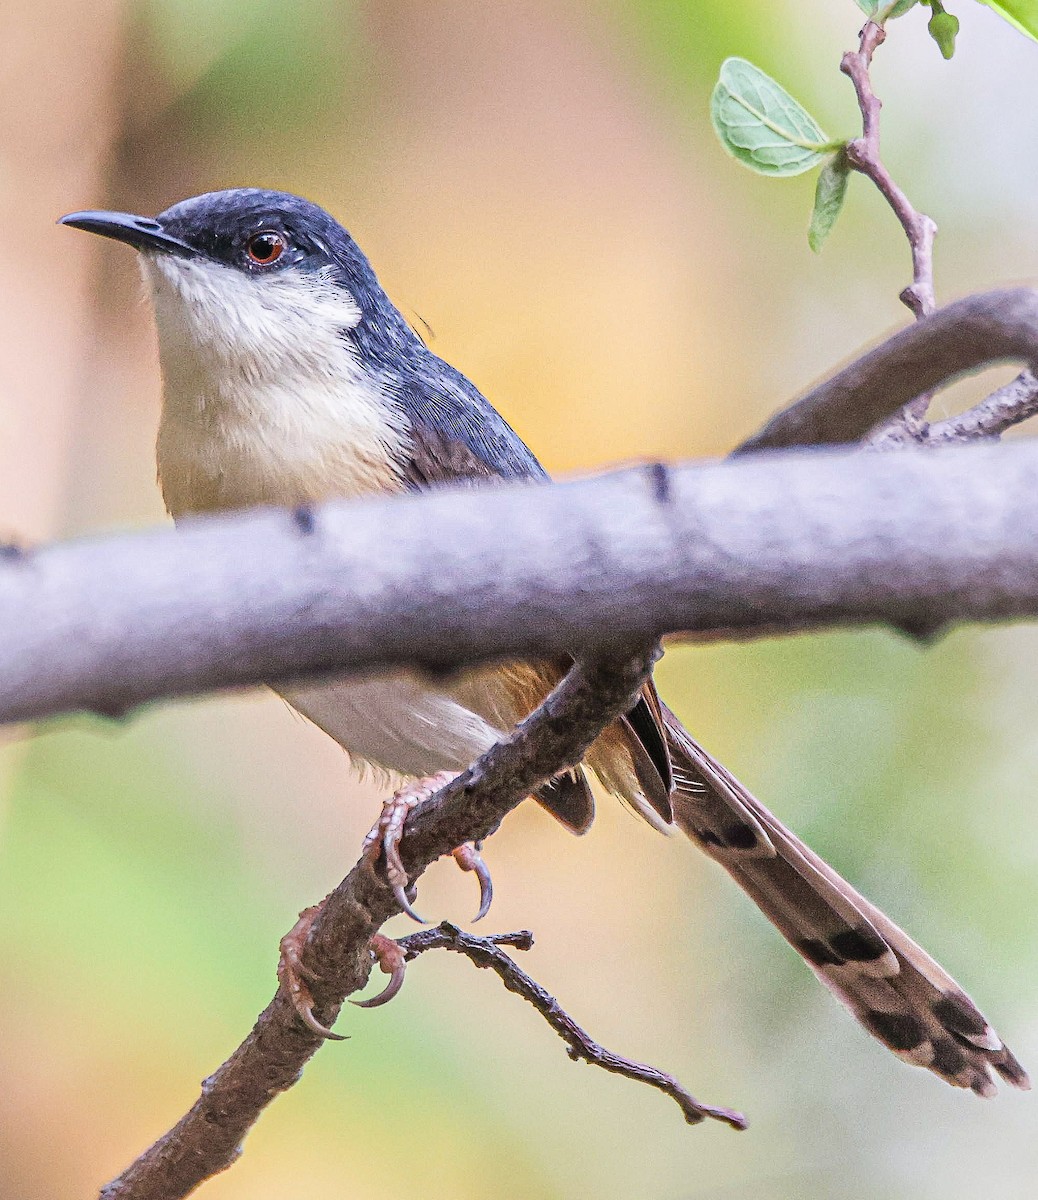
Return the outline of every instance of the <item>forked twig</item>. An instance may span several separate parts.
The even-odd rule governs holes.
[[[913,444],[925,447],[938,447],[996,440],[1008,429],[1038,414],[1038,375],[1030,368],[1026,368],[1010,382],[960,414],[929,424],[922,420],[904,421],[897,419],[881,425],[864,440],[871,449],[887,450]]]
[[[518,995],[534,1007],[566,1044],[569,1057],[575,1061],[584,1061],[608,1071],[653,1087],[670,1097],[678,1104],[688,1124],[697,1124],[708,1118],[722,1122],[739,1131],[748,1127],[745,1117],[735,1110],[703,1104],[690,1094],[675,1077],[656,1068],[613,1053],[597,1043],[563,1010],[558,1001],[498,947],[506,944],[525,951],[533,945],[533,935],[528,931],[491,937],[480,937],[465,933],[449,922],[444,922],[434,929],[424,930],[400,939],[398,943],[409,960],[431,949],[443,948],[463,954],[478,967],[494,971],[508,990]]]
[[[933,445],[960,444],[983,439],[996,439],[1009,428],[1038,414],[1038,377],[1032,369],[1027,368],[1008,384],[992,393],[973,407],[959,415],[929,425],[924,444]]]
[[[415,880],[427,866],[457,845],[487,836],[540,782],[581,759],[601,729],[630,708],[651,668],[655,651],[645,650],[627,656],[576,664],[549,697],[504,740],[487,751],[475,764],[410,814],[402,854],[408,877]],[[101,1191],[102,1200],[181,1200],[205,1180],[230,1166],[240,1156],[242,1139],[274,1097],[297,1082],[302,1068],[324,1042],[302,1024],[285,989],[281,987],[238,1049],[203,1084],[200,1096],[180,1121]],[[319,1022],[333,1024],[345,997],[363,987],[371,967],[369,940],[398,909],[391,890],[362,859],[325,901],[302,955],[313,984]]]

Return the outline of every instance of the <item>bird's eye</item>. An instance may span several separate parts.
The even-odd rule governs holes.
[[[283,236],[276,232],[268,230],[255,234],[249,238],[246,248],[251,261],[261,266],[270,266],[280,258],[286,248],[286,242]]]

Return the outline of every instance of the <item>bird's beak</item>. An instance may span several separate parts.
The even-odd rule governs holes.
[[[126,213],[102,211],[82,211],[68,214],[60,218],[58,223],[91,232],[123,242],[139,250],[161,251],[184,257],[197,257],[201,252],[165,231],[158,220]]]

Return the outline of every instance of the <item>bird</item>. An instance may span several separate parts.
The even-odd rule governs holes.
[[[322,207],[293,194],[257,188],[234,188],[184,199],[153,218],[108,210],[71,212],[60,223],[125,243],[137,251],[156,320],[163,399],[157,442],[158,479],[165,504],[175,522],[195,514],[265,505],[307,506],[328,500],[508,481],[543,482],[548,475],[530,449],[467,377],[433,353],[384,291],[362,250],[342,225]],[[677,828],[724,868],[864,1029],[901,1058],[979,1096],[993,1095],[997,1076],[1019,1088],[1029,1087],[1028,1074],[966,993],[923,949],[798,838],[698,742],[662,700],[651,678],[630,711],[602,732],[579,767],[546,783],[534,798],[567,828],[583,834],[595,815],[588,773],[657,829]],[[408,809],[485,752],[540,703],[569,669],[572,660],[498,662],[449,679],[406,673],[279,689],[288,702],[341,745],[355,761],[405,781],[364,843],[373,867],[381,854],[400,907],[415,916],[398,852]],[[280,969],[301,1017],[316,1033],[330,1034],[315,1020],[298,953],[309,926],[304,912],[294,940],[283,943]],[[489,875],[476,847],[455,851],[460,865],[481,875],[482,913],[490,901]],[[386,938],[375,951],[398,989],[400,964],[385,962]]]

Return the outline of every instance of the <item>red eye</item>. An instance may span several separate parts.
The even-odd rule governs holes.
[[[247,252],[251,260],[255,263],[262,266],[269,266],[279,259],[286,248],[285,239],[275,231],[263,231],[252,236],[247,242]]]

